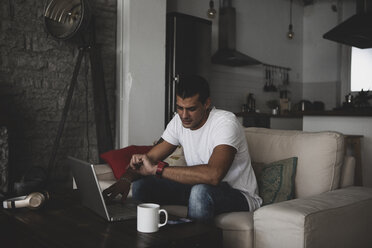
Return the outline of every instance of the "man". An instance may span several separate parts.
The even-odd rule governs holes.
[[[154,202],[161,204],[180,204],[188,206],[188,218],[206,221],[211,220],[214,216],[224,212],[243,211],[251,211],[259,207],[262,201],[258,194],[256,179],[251,164],[246,140],[242,126],[233,113],[212,108],[208,83],[202,78],[198,76],[183,76],[179,82],[176,94],[177,115],[170,121],[162,136],[162,140],[146,154],[137,154],[132,157],[129,168],[119,181],[103,192],[111,199],[122,193],[122,200],[125,200],[130,188],[131,181],[133,183],[133,197],[141,201]],[[175,166],[169,167],[162,161],[174,151],[179,144],[183,147],[186,162],[188,166]]]

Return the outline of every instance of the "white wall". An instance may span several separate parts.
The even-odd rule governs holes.
[[[340,104],[347,89],[347,75],[348,65],[343,65],[346,56],[347,48],[335,42],[323,39],[322,35],[355,12],[355,3],[351,1],[315,1],[313,5],[302,6],[301,1],[293,1],[293,24],[295,36],[294,40],[287,40],[286,35],[289,22],[289,0],[274,1],[270,0],[231,0],[237,12],[237,42],[236,46],[238,50],[265,63],[291,68],[290,79],[291,79],[292,105],[302,99],[314,101],[323,101],[327,110],[332,109]],[[264,112],[269,112],[265,101],[279,97],[274,93],[262,92],[264,74],[261,66],[250,66],[235,68],[214,65],[212,69],[211,81],[212,95],[216,106],[233,111],[239,111],[248,93],[254,93],[258,102],[256,105]],[[208,5],[208,1],[192,0],[168,0],[168,11],[176,11],[205,18]],[[218,19],[214,19],[212,27],[212,53],[217,49]],[[337,11],[332,11],[332,4],[336,4]],[[217,11],[219,1],[214,1]],[[342,65],[344,70],[340,71]]]
[[[340,98],[340,102],[344,101],[345,100],[344,96],[350,93],[350,77],[351,55],[351,50],[350,46],[342,45],[341,46],[341,73]],[[342,20],[346,20],[347,19],[356,13],[356,6],[355,1],[346,1],[343,3],[342,16]]]
[[[346,1],[339,12],[332,12],[331,5],[334,1],[316,1],[314,5],[304,7],[300,1],[293,1],[293,24],[295,37],[292,41],[286,38],[289,21],[289,0],[274,1],[270,0],[232,0],[237,12],[237,26],[236,49],[265,63],[291,68],[290,75],[290,87],[292,104],[304,98],[324,101],[328,110],[337,105],[337,91],[340,91],[340,45],[323,39],[321,35],[337,24],[340,19],[348,17],[354,5]],[[121,147],[131,144],[149,144],[161,135],[164,125],[165,47],[165,21],[166,11],[176,11],[205,18],[209,1],[191,0],[118,0],[118,117],[120,138],[116,145]],[[210,79],[212,99],[217,107],[235,112],[240,111],[248,93],[254,93],[256,97],[256,106],[263,112],[270,112],[266,104],[267,100],[278,99],[278,93],[263,92],[264,80],[263,66],[232,67],[213,65]],[[212,53],[218,48],[218,18],[215,18],[212,27]],[[215,1],[217,11],[219,1]]]
[[[118,0],[118,30],[117,45],[118,59],[117,63],[118,83],[118,99],[119,103],[118,114],[119,139],[117,143],[117,147],[124,147],[128,145],[148,145],[159,139],[164,129],[165,81],[165,31],[166,9],[166,0]]]
[[[326,2],[320,2],[316,4],[305,7],[304,14],[304,26],[303,59],[303,97],[308,100],[315,101],[321,101],[325,103],[326,109],[331,109],[336,106],[338,93],[337,86],[340,82],[339,75],[339,44],[322,38],[322,35],[337,25],[338,16],[338,12],[332,11],[331,6],[332,2]]]
[[[304,83],[311,83],[334,82],[339,80],[337,55],[338,43],[329,40],[323,39],[322,35],[337,25],[338,16],[338,12],[332,11],[331,6],[332,2],[324,1],[304,8],[304,22],[303,59],[304,57],[303,66],[303,79]]]
[[[291,68],[290,74],[292,97],[294,101],[299,101],[302,97],[302,23],[303,7],[296,1],[294,1],[293,8],[293,22],[295,37],[293,40],[287,40],[286,35],[288,30],[289,20],[289,0],[278,1],[266,0],[232,0],[233,5],[236,9],[236,21],[237,29],[236,46],[237,50],[257,59],[263,63],[276,65]],[[268,112],[270,111],[266,105],[267,100],[279,98],[279,93],[271,93],[263,92],[264,80],[264,72],[262,66],[229,67],[217,65],[213,65],[210,78],[212,100],[216,107],[236,112],[241,111],[241,105],[245,103],[248,93],[254,93],[256,97],[256,106],[263,112]],[[207,18],[206,13],[209,1],[191,0],[168,0],[168,11],[176,11],[203,18]],[[217,50],[218,44],[218,18],[213,20],[212,31],[212,54]],[[219,1],[214,1],[216,9],[218,10]]]
[[[325,33],[347,18],[353,13],[355,13],[355,4],[350,1],[317,1],[314,5],[310,5],[304,8],[303,51],[303,97],[308,100],[315,101],[324,101],[326,109],[330,110],[340,105],[345,94],[344,86],[341,85],[342,75],[346,73],[349,69],[345,60],[347,60],[347,46],[322,38]],[[334,3],[337,7],[337,11],[331,10]],[[342,66],[344,66],[344,72],[340,71]]]

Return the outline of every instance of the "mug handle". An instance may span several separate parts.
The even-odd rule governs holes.
[[[162,209],[159,210],[159,215],[163,212],[165,215],[165,219],[164,223],[160,223],[159,222],[158,227],[162,227],[162,226],[166,225],[166,224],[168,221],[168,215],[166,210]]]

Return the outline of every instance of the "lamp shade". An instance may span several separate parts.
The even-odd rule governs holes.
[[[46,2],[44,13],[44,22],[47,32],[57,39],[64,40],[71,39],[84,30],[88,27],[90,22],[91,16],[91,11],[90,6],[87,0],[50,0]]]

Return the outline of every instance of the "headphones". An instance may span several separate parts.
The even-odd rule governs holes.
[[[41,207],[49,198],[49,193],[47,192],[33,192],[28,195],[11,198],[4,201],[3,202],[3,208],[5,209],[16,208],[20,208],[27,207],[32,209],[36,209]]]

